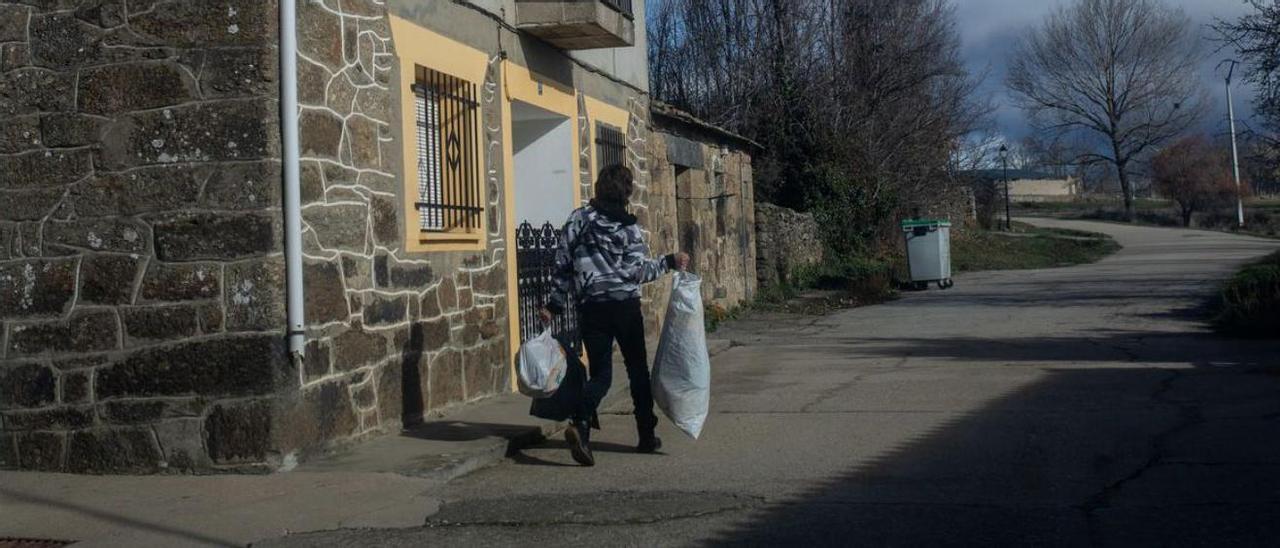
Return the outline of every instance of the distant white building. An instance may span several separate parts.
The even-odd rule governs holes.
[[[1069,176],[1063,177],[1027,170],[1012,170],[1008,170],[1010,200],[1016,202],[1038,202],[1069,201],[1077,199],[1082,194],[1082,186],[1079,178]],[[998,190],[1002,193],[1005,171],[997,169],[975,170],[964,173],[972,178],[992,182],[1000,186]]]

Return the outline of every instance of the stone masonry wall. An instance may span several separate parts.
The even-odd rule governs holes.
[[[754,297],[756,290],[756,252],[754,222],[755,211],[751,179],[751,156],[739,148],[723,148],[713,141],[695,141],[703,169],[689,169],[678,181],[674,164],[668,154],[668,138],[675,135],[658,130],[648,149],[653,168],[652,185],[657,219],[653,228],[659,240],[665,242],[667,249],[677,249],[691,253],[691,269],[703,278],[702,293],[704,304],[714,304],[728,310]]]
[[[264,1],[110,0],[0,2],[0,306],[0,467],[75,472],[148,472],[253,466],[269,460],[270,408],[280,387],[296,382],[297,374],[284,358],[277,94],[276,5]]]
[[[818,236],[819,228],[812,214],[799,212],[764,202],[756,202],[755,207],[755,221],[757,256],[757,276],[761,287],[774,286],[788,281],[797,268],[822,262],[824,248]]]
[[[307,355],[297,390],[285,397],[276,427],[279,446],[283,452],[316,450],[333,441],[398,430],[448,406],[505,391],[507,366],[505,235],[502,194],[500,58],[492,57],[480,93],[485,142],[487,228],[485,252],[405,253],[401,140],[414,137],[398,126],[400,93],[406,93],[414,75],[400,75],[385,5],[375,1],[327,0],[299,5],[301,129],[308,339]]]

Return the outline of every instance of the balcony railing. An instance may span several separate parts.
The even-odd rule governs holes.
[[[603,4],[614,9],[629,19],[634,20],[634,16],[632,0],[601,0]]]

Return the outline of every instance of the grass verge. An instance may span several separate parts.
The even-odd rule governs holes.
[[[1230,335],[1254,338],[1280,338],[1280,251],[1244,267],[1225,283],[1217,303],[1217,312],[1214,322],[1219,331]]]
[[[974,231],[952,242],[952,264],[954,272],[1051,268],[1096,262],[1120,249],[1120,245],[1107,235],[1070,229],[1041,228],[1015,222],[1013,233]]]

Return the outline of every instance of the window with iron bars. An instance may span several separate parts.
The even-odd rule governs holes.
[[[595,142],[597,146],[597,171],[614,164],[625,165],[626,148],[623,134],[620,129],[603,123],[598,123]]]
[[[422,67],[416,67],[416,78],[412,88],[416,112],[417,171],[418,195],[415,205],[418,215],[418,228],[424,232],[474,233],[480,230],[484,203],[481,191],[480,151],[477,143],[478,129],[478,106],[476,85],[460,78]]]

